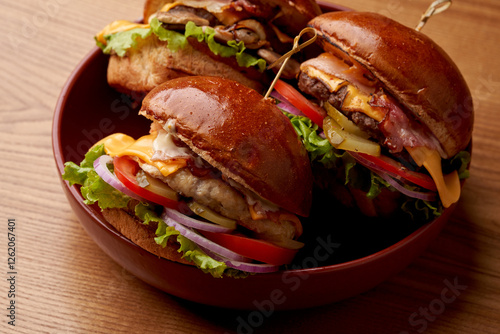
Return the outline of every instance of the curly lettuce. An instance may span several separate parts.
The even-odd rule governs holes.
[[[135,209],[136,216],[142,220],[144,224],[148,224],[153,221],[153,222],[157,223],[155,242],[165,248],[170,237],[174,237],[180,246],[177,252],[182,253],[182,257],[193,263],[204,272],[212,274],[212,276],[217,278],[222,277],[228,267],[224,263],[213,259],[200,249],[198,245],[183,236],[174,228],[168,225],[159,217],[150,204],[143,203],[139,203]]]
[[[68,181],[70,185],[81,185],[80,190],[84,199],[84,203],[90,205],[96,203],[103,210],[109,208],[128,208],[131,198],[117,190],[104,181],[94,170],[93,164],[96,159],[105,154],[104,145],[96,145],[86,154],[80,165],[70,162],[65,163],[65,168],[62,177],[64,180]],[[160,217],[158,211],[162,207],[147,203],[137,203],[134,209],[135,215],[146,225],[153,224],[157,224],[155,242],[165,248],[170,237],[174,237],[180,246],[178,252],[182,253],[182,257],[192,262],[205,273],[209,273],[214,277],[218,278],[224,275],[238,277],[245,276],[245,274],[237,273],[229,268],[222,262],[216,261],[201,250],[197,245],[181,235],[173,228],[168,226]]]
[[[325,167],[329,168],[333,167],[340,156],[335,148],[330,143],[327,139],[318,135],[318,125],[314,123],[308,118],[304,116],[299,116],[283,111],[283,112],[290,120],[295,130],[301,139],[303,144],[308,152],[312,162],[317,161],[324,165]]]
[[[145,39],[152,34],[152,30],[149,28],[137,28],[129,30],[104,36],[106,43],[106,45],[96,40],[96,44],[100,47],[105,54],[110,54],[113,50],[118,56],[122,57],[125,55],[127,50],[136,47],[139,39]]]
[[[391,191],[395,191],[395,189],[383,179],[372,171],[357,163],[352,156],[345,152],[336,149],[325,139],[318,134],[319,127],[308,118],[304,116],[298,116],[282,111],[290,120],[300,138],[309,154],[311,162],[318,162],[328,169],[334,168],[338,171],[342,172],[345,179],[344,184],[365,192],[367,197],[371,199],[376,198],[385,187]],[[441,215],[443,209],[438,201],[431,202],[413,198],[406,198],[401,205],[401,210],[406,214],[414,221],[429,221]],[[461,180],[469,177],[469,172],[468,167],[471,159],[470,153],[463,151],[443,164],[443,171],[450,172],[456,169]]]
[[[159,40],[168,42],[167,46],[171,51],[175,52],[179,50],[184,48],[188,43],[187,38],[184,34],[174,31],[163,28],[162,23],[156,18],[151,20],[150,24],[152,31],[159,39]]]
[[[114,52],[121,57],[126,55],[127,50],[137,47],[140,40],[144,40],[152,34],[156,35],[160,41],[167,41],[167,46],[171,51],[175,52],[187,46],[188,42],[187,38],[190,37],[196,38],[199,42],[205,42],[213,54],[226,58],[235,57],[239,66],[244,67],[257,67],[260,72],[264,71],[266,67],[266,62],[264,59],[255,57],[249,53],[245,52],[246,48],[243,41],[237,42],[233,40],[224,45],[219,43],[215,40],[215,30],[211,27],[201,27],[197,26],[191,21],[186,24],[184,33],[165,29],[162,24],[157,18],[153,18],[150,22],[149,28],[136,28],[103,36],[106,43],[102,43],[96,37],[96,43],[106,55]]]
[[[246,67],[256,66],[260,71],[264,71],[266,67],[266,61],[261,58],[257,58],[249,54],[244,52],[245,46],[243,41],[237,42],[233,40],[227,42],[227,45],[219,44],[215,39],[215,30],[210,27],[199,27],[190,21],[185,25],[185,37],[194,37],[200,42],[205,42],[213,54],[227,58],[235,56],[239,66]]]

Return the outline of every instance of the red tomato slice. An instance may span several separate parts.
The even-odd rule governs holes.
[[[115,174],[120,181],[129,189],[138,195],[147,200],[160,205],[174,209],[178,209],[178,202],[169,198],[160,195],[148,190],[142,187],[137,183],[136,176],[140,168],[137,162],[126,156],[120,157],[115,157],[113,161]]]
[[[302,94],[293,87],[287,83],[281,80],[277,80],[274,87],[275,90],[290,102],[290,103],[301,111],[316,124],[322,129],[323,124],[323,120],[326,116],[326,112],[320,107],[314,104],[303,96]]]
[[[212,241],[237,253],[241,255],[255,260],[274,265],[281,265],[288,264],[292,261],[298,251],[277,246],[265,241],[248,238],[244,236],[232,234],[208,232],[209,231],[199,231],[207,238]]]
[[[357,153],[363,158],[379,166],[390,173],[395,174],[415,184],[432,191],[437,191],[436,185],[432,178],[429,175],[420,173],[405,169],[397,162],[387,157],[382,156],[378,157],[372,156],[367,154]]]

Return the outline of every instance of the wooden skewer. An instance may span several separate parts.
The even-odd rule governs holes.
[[[315,41],[317,37],[317,33],[316,30],[310,27],[306,27],[294,39],[294,44],[292,49],[268,66],[267,69],[270,69],[282,63],[280,69],[276,75],[267,92],[263,98],[268,98],[288,61],[292,55],[298,52]],[[449,8],[452,4],[452,0],[435,0],[424,13],[415,29],[415,30],[420,31],[424,26],[430,17],[437,14],[441,13]],[[313,37],[301,44],[299,44],[300,39],[304,34],[309,32],[313,33]]]
[[[310,27],[306,27],[294,38],[294,42],[292,50],[291,50],[282,56],[267,67],[268,70],[280,64],[281,62],[281,66],[269,88],[264,98],[268,98],[281,74],[291,56],[296,53],[300,51],[304,48],[315,42],[316,38],[317,38],[317,34],[316,30]],[[303,43],[299,45],[300,38],[307,33],[312,33],[314,37],[312,37]]]
[[[420,31],[424,26],[430,17],[434,15],[438,14],[446,10],[451,6],[452,2],[452,0],[435,0],[424,13],[421,18],[420,21],[416,27],[415,30]]]

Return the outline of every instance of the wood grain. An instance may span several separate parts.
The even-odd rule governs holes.
[[[31,1],[19,0],[2,3],[0,31],[2,38],[0,95],[0,209],[2,222],[0,236],[0,266],[2,272],[7,273],[7,219],[15,218],[17,243],[16,251],[18,276],[16,327],[8,326],[6,314],[8,283],[3,277],[0,286],[1,332],[32,333],[218,333],[245,332],[240,320],[249,318],[249,312],[213,309],[174,298],[149,286],[127,273],[97,248],[81,228],[63,195],[51,151],[51,129],[53,110],[60,91],[73,69],[94,44],[93,35],[108,23],[116,19],[139,19],[142,14],[142,1],[52,0]],[[500,127],[500,3],[496,0],[460,0],[455,2],[448,11],[431,19],[423,30],[449,53],[463,73],[472,91],[475,106],[474,155],[470,177],[465,186],[459,207],[439,237],[422,256],[402,272],[367,293],[324,307],[307,310],[275,313],[253,332],[274,333],[498,333],[500,329],[500,195],[500,174],[495,170],[500,163],[500,143],[496,136]],[[431,0],[395,0],[387,2],[371,0],[338,0],[339,4],[360,10],[381,12],[413,28]],[[451,284],[460,287],[452,302],[442,302],[442,292]],[[433,311],[425,316],[425,309]]]

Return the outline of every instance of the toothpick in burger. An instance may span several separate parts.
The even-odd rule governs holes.
[[[367,216],[393,216],[410,217],[419,222],[430,221],[459,201],[462,181],[467,177],[474,115],[470,91],[459,69],[446,52],[426,35],[379,14],[354,11],[327,13],[312,19],[308,25],[316,30],[323,53],[302,63],[297,85],[299,90],[283,81],[277,82],[274,94],[283,106],[289,105],[298,112],[289,116],[301,135],[314,163],[316,185],[328,190],[346,205],[356,207]]]

